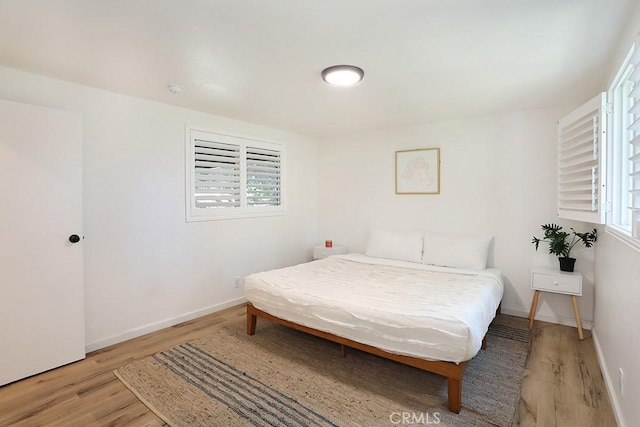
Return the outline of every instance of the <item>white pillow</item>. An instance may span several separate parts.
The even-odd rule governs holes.
[[[378,229],[373,229],[370,233],[369,239],[366,251],[367,256],[420,263],[422,258],[423,240],[423,234],[421,231],[407,232],[397,232]]]
[[[451,267],[481,270],[485,269],[492,236],[462,236],[448,235],[433,233],[424,233],[423,263]]]

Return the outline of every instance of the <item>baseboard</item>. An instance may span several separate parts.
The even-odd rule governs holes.
[[[607,369],[605,360],[597,335],[597,331],[595,328],[592,332],[592,336],[597,357],[602,374],[605,381],[605,384],[607,391],[618,427],[625,427],[625,423],[624,423],[621,409],[615,391],[615,384],[611,378]]]
[[[575,318],[573,318],[549,315],[539,313],[535,315],[535,319],[547,322],[573,327],[577,327]],[[505,308],[501,308],[501,313],[515,316],[520,317],[529,318],[529,312],[522,311]],[[582,319],[582,325],[583,329],[590,330],[593,328],[593,322],[590,320],[586,320]]]
[[[119,334],[87,344],[84,349],[88,353],[134,338],[169,327],[209,314],[244,303],[247,301],[244,297],[241,297],[200,309],[178,316],[166,319],[129,330],[121,334]]]
[[[524,312],[517,310],[510,309],[503,307],[501,307],[500,312],[501,314],[505,314],[514,316],[519,317],[528,318],[529,314],[528,312]]]

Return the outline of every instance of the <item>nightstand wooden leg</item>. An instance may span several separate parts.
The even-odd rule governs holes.
[[[535,312],[537,308],[538,300],[540,295],[540,291],[539,290],[535,290],[534,296],[532,302],[529,315],[529,329],[532,329],[533,327],[534,320],[535,316]]]
[[[573,307],[577,325],[579,337],[580,341],[584,339],[583,332],[580,315],[579,309],[577,301],[577,297],[576,295],[572,295],[572,299]]]

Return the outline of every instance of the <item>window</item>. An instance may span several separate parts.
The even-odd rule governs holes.
[[[277,207],[281,205],[281,152],[277,149],[254,146],[256,144],[246,145],[247,206],[254,207]]]
[[[608,93],[601,94],[563,119],[558,124],[558,217],[603,224],[606,216],[607,230],[632,246],[640,249],[640,35],[636,41],[619,71]],[[606,189],[606,203],[604,198]]]
[[[630,204],[629,190],[630,186],[629,171],[629,147],[630,133],[628,129],[631,120],[629,100],[632,84],[629,79],[633,67],[627,62],[622,69],[609,92],[610,96],[610,118],[609,125],[611,130],[610,167],[611,172],[609,176],[610,186],[609,198],[610,204],[610,214],[608,220],[608,225],[615,227],[620,231],[630,233],[631,227],[631,212],[628,208]]]
[[[607,219],[608,229],[620,237],[640,239],[640,49],[633,47],[619,71],[609,91],[610,113],[609,125],[610,129],[609,170],[609,190],[610,212]]]
[[[187,172],[187,196],[186,205],[187,221],[194,221],[276,215],[284,213],[283,182],[283,168],[284,154],[282,144],[234,135],[204,131],[195,129],[188,129],[187,134],[186,168]]]

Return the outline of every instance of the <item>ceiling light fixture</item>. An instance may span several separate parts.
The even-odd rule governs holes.
[[[356,84],[362,80],[364,76],[364,72],[360,67],[349,65],[336,65],[324,69],[321,74],[322,78],[326,83],[337,86],[351,86]]]

